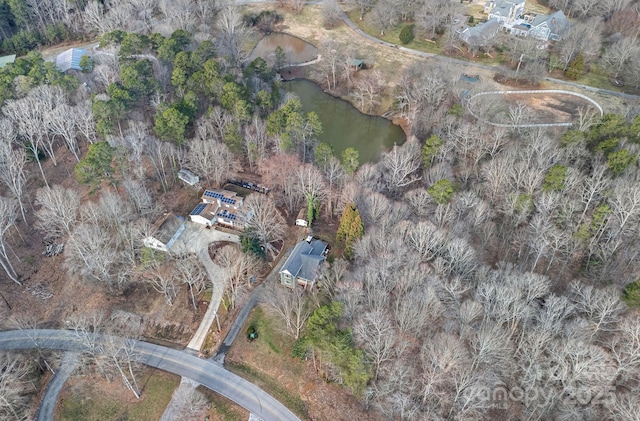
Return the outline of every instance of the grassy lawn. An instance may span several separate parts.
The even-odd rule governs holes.
[[[233,402],[203,386],[199,386],[197,390],[205,395],[211,404],[211,408],[207,413],[212,420],[225,421],[246,421],[249,417],[249,413],[243,408],[237,405]]]
[[[59,410],[57,419],[61,421],[110,421],[114,420],[147,421],[154,421],[160,418],[171,398],[172,393],[179,383],[179,377],[156,369],[146,368],[139,376],[139,383],[143,389],[141,400],[136,400],[119,380],[109,383],[102,379],[96,383],[91,383],[91,379],[84,379],[71,390],[65,390],[61,397],[62,404]]]
[[[543,14],[549,14],[552,10],[541,4],[536,0],[527,0],[525,4],[524,12],[526,13]]]
[[[465,14],[469,16],[474,16],[474,20],[477,22],[488,17],[484,13],[484,5],[480,4],[469,4],[465,9]]]
[[[246,364],[235,362],[227,362],[226,366],[229,370],[253,383],[274,397],[297,415],[304,419],[309,418],[305,404],[300,397],[290,392],[282,385],[272,378],[265,374],[258,371],[252,367]]]
[[[401,24],[386,30],[384,35],[380,35],[379,31],[373,28],[366,20],[360,21],[358,10],[347,12],[348,17],[363,31],[368,34],[375,37],[394,44],[402,45],[399,39],[399,35],[402,29],[406,24]],[[416,37],[413,41],[403,46],[420,51],[431,53],[442,54],[442,48],[435,43],[424,40],[420,37]]]
[[[251,315],[245,323],[241,332],[244,337],[243,339],[246,339],[246,332],[252,325],[259,333],[259,341],[253,343],[260,347],[265,345],[276,354],[281,354],[284,352],[289,355],[293,345],[292,341],[278,330],[273,319],[266,314],[261,306],[257,306],[253,311]]]
[[[262,307],[258,306],[252,311],[251,315],[247,320],[235,342],[234,347],[238,345],[243,348],[249,349],[252,356],[251,360],[260,367],[264,366],[262,361],[269,361],[274,365],[280,365],[286,367],[288,371],[287,375],[296,377],[303,376],[302,364],[291,360],[290,354],[293,344],[293,340],[277,329],[275,320],[265,313]],[[229,370],[255,384],[278,400],[303,419],[308,419],[307,406],[300,396],[287,389],[282,383],[271,376],[257,369],[244,360],[241,362],[232,358],[226,360],[225,365]],[[246,331],[250,326],[254,326],[260,336],[250,344],[246,338]]]
[[[619,87],[612,85],[609,81],[608,77],[600,75],[590,72],[585,75],[577,80],[576,82],[582,84],[602,89],[621,92],[622,91]]]

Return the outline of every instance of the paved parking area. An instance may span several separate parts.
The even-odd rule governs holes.
[[[187,220],[185,223],[185,229],[171,248],[171,253],[177,254],[188,253],[198,254],[202,249],[207,249],[210,243],[221,241],[228,241],[236,243],[240,242],[238,235],[228,233],[219,231],[212,228],[207,228],[203,225]]]

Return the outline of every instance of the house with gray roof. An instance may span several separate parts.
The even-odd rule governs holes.
[[[491,39],[494,38],[500,29],[500,23],[495,19],[491,19],[488,21],[477,25],[473,27],[468,27],[461,32],[459,36],[461,40],[470,46],[477,47],[485,46],[489,44]]]
[[[490,0],[485,3],[484,11],[488,16],[488,20],[496,19],[501,26],[501,27],[510,29],[516,21],[523,13],[526,0]]]
[[[531,23],[531,28],[529,31],[529,35],[537,39],[544,41],[552,40],[559,41],[569,28],[569,21],[561,10],[560,10],[548,15],[537,15]]]
[[[326,259],[326,254],[328,250],[328,244],[320,240],[307,237],[308,238],[297,244],[285,262],[280,271],[280,276],[281,284],[293,289],[297,284],[307,288],[312,288],[319,274],[319,268]]]
[[[185,222],[183,218],[172,213],[167,213],[154,224],[154,234],[150,235],[143,239],[143,243],[145,247],[149,247],[158,250],[168,252],[183,232],[185,228]]]

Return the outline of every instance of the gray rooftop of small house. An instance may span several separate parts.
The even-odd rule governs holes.
[[[313,240],[309,243],[305,240],[297,244],[285,262],[280,272],[289,272],[293,277],[311,281],[315,280],[317,274],[317,270],[320,265],[325,259],[323,253],[328,245],[320,240]]]
[[[183,224],[184,220],[177,216],[173,214],[168,214],[164,220],[158,228],[158,230],[155,235],[155,238],[165,244],[168,244],[169,242],[178,231]]]
[[[563,34],[569,27],[569,21],[561,10],[559,10],[549,15],[537,15],[534,19],[532,23],[532,27],[536,27],[546,22],[551,32],[555,34]]]

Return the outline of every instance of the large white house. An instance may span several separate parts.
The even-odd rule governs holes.
[[[526,0],[515,0],[511,1],[507,0],[492,0],[485,3],[484,13],[488,15],[488,21],[494,19],[504,28],[510,28],[516,23],[518,19],[523,13]]]
[[[544,42],[560,40],[569,28],[569,21],[561,10],[555,12],[549,15],[540,15],[534,16],[524,15],[525,0],[491,0],[485,3],[484,11],[488,16],[487,22],[478,24],[474,27],[468,27],[460,32],[460,39],[471,46],[485,46],[489,44],[491,39],[501,30],[514,36],[525,37],[531,37]]]

